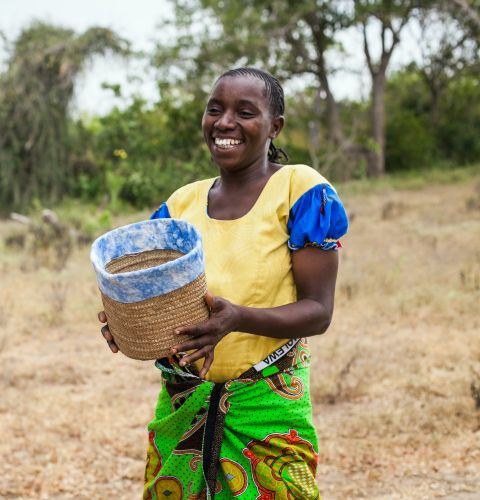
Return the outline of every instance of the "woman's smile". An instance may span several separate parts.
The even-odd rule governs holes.
[[[230,150],[234,149],[240,145],[244,143],[244,141],[240,139],[232,138],[227,138],[215,137],[214,139],[214,143],[215,147],[221,150]]]

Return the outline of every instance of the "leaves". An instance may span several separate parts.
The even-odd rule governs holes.
[[[58,200],[71,189],[72,173],[69,164],[70,137],[68,123],[68,112],[74,91],[76,79],[89,59],[95,55],[110,52],[125,56],[129,54],[129,44],[111,31],[103,28],[91,28],[79,36],[71,30],[36,21],[21,33],[13,45],[6,74],[0,79],[0,205],[18,208],[37,198],[50,202]]]

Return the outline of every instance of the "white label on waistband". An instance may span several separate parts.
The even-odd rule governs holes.
[[[265,359],[254,365],[254,369],[258,372],[260,372],[269,366],[289,352],[299,341],[301,339],[292,339],[278,349],[267,356]]]

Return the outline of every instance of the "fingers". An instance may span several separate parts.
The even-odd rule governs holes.
[[[100,322],[105,323],[107,322],[107,318],[105,313],[104,311],[100,311],[98,314],[98,318]]]
[[[115,343],[114,341],[107,341],[107,343],[110,349],[113,353],[118,353],[119,351],[118,347]]]
[[[175,333],[179,335],[186,335],[196,337],[209,333],[212,329],[212,324],[210,321],[206,321],[206,322],[199,325],[188,326],[176,328]]]
[[[108,325],[104,325],[101,329],[101,332],[106,341],[113,341],[113,337],[110,331],[109,330]]]
[[[213,308],[215,303],[215,299],[214,295],[210,292],[207,291],[206,296],[205,294],[204,299],[209,309],[211,309]]]
[[[200,349],[205,346],[206,346],[206,343],[204,338],[194,338],[183,343],[175,346],[171,349],[172,354],[176,354],[180,352],[190,351],[191,350]],[[209,346],[213,343],[209,342],[208,344]]]
[[[202,358],[206,358],[208,354],[208,353],[212,351],[212,346],[205,346],[200,349],[188,355],[183,357],[180,362],[180,366],[185,366],[194,362]]]
[[[206,358],[205,356],[205,361],[203,366],[199,374],[200,378],[204,379],[210,368],[213,362],[214,358],[214,352],[213,350],[208,352]]]
[[[108,328],[108,325],[104,325],[101,329],[101,332],[107,343],[110,349],[113,353],[117,353],[119,351],[118,347],[115,343],[114,339],[111,333]]]

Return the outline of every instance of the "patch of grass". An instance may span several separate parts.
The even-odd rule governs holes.
[[[431,185],[454,184],[474,181],[480,178],[480,165],[469,165],[471,166],[457,167],[433,166],[427,169],[387,174],[381,178],[369,179],[366,178],[342,183],[336,183],[343,196],[349,196],[362,195],[370,193],[380,193],[399,190],[417,190],[422,189]]]

